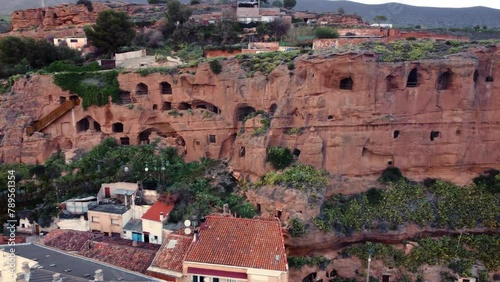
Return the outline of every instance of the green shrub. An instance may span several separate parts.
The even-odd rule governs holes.
[[[371,188],[366,192],[368,201],[371,205],[375,205],[373,206],[379,205],[383,198],[383,191],[380,190],[376,188]]]
[[[322,39],[337,38],[339,37],[339,33],[334,29],[329,27],[319,27],[315,29],[315,33],[316,37]]]
[[[267,156],[267,161],[271,163],[272,166],[276,169],[283,169],[287,167],[292,163],[293,159],[293,155],[289,148],[281,147],[277,146],[279,147],[271,147],[268,149]]]
[[[49,66],[44,69],[45,71],[50,73],[59,72],[93,72],[97,71],[102,70],[102,69],[97,62],[93,62],[89,64],[81,66],[73,65],[75,64],[64,61],[58,61],[51,63]]]
[[[218,74],[222,72],[222,65],[219,60],[213,60],[209,62],[210,68],[214,74]]]
[[[307,232],[307,230],[304,223],[299,219],[295,217],[290,220],[289,225],[290,225],[288,229],[289,232],[292,237],[300,237],[306,234]]]
[[[290,256],[287,258],[290,268],[299,269],[306,265],[314,266],[318,266],[322,269],[326,269],[326,268],[330,262],[330,260],[325,257],[321,256],[305,257],[300,257]]]
[[[413,36],[411,37],[406,38],[406,40],[411,41],[416,41],[417,39],[417,38]]]
[[[179,69],[176,67],[151,67],[147,68],[141,68],[135,71],[135,73],[141,74],[139,75],[143,77],[154,73],[158,73],[166,75],[173,75],[179,72]]]
[[[302,134],[302,128],[296,127],[292,127],[294,128],[290,128],[285,131],[284,134],[289,135],[298,135]]]
[[[288,62],[287,67],[289,70],[294,70],[295,68],[294,63],[295,62],[292,61]]]

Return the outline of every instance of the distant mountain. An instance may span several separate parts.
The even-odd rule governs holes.
[[[392,23],[398,26],[411,26],[420,25],[424,27],[469,27],[478,25],[483,26],[500,28],[500,10],[482,7],[462,8],[443,8],[417,7],[395,3],[391,3],[376,5],[370,5],[347,1],[309,0],[297,0],[297,5],[294,10],[307,10],[317,12],[336,12],[338,8],[343,7],[346,13],[355,13],[363,17],[364,21],[371,22],[376,15],[385,15],[388,19],[388,23]],[[41,7],[42,0],[18,0],[14,1],[0,0],[3,2],[0,8],[0,15],[10,14],[12,11],[16,10]],[[53,6],[64,3],[74,3],[78,0],[45,0],[45,6]],[[124,0],[124,2],[142,4],[147,4],[147,0]],[[105,2],[103,0],[92,0],[97,1]]]
[[[411,26],[420,25],[424,27],[470,27],[478,25],[483,26],[485,25],[490,28],[495,27],[500,28],[500,10],[483,7],[459,8],[439,8],[410,6],[397,3],[391,3],[375,5],[370,5],[347,1],[308,0],[298,0],[295,10],[307,10],[317,12],[336,12],[338,8],[344,8],[345,12],[350,14],[355,13],[363,18],[366,22],[373,22],[373,18],[377,15],[385,15],[388,19],[388,23],[392,23],[397,26]]]

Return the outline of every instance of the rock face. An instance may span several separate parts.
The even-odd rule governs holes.
[[[254,179],[270,170],[265,161],[267,148],[271,146],[286,146],[295,152],[301,162],[323,168],[334,174],[349,176],[377,175],[388,166],[398,166],[408,176],[415,179],[434,177],[465,183],[478,173],[500,164],[500,153],[498,149],[500,132],[500,96],[496,95],[500,89],[499,45],[440,60],[423,60],[416,62],[378,63],[374,54],[347,54],[324,57],[307,56],[296,59],[294,71],[290,72],[285,65],[278,67],[268,77],[258,74],[250,78],[234,58],[224,61],[222,73],[215,75],[206,63],[188,73],[173,76],[156,73],[143,77],[135,73],[119,74],[119,83],[125,100],[130,100],[132,104],[109,104],[103,107],[91,107],[86,110],[78,106],[38,133],[28,136],[22,131],[30,122],[41,118],[60,105],[60,96],[70,100],[71,94],[54,85],[50,75],[36,75],[16,81],[12,93],[2,96],[0,114],[2,143],[0,150],[3,162],[41,163],[57,148],[69,151],[77,148],[90,149],[106,137],[112,137],[125,144],[138,144],[151,141],[157,135],[163,143],[178,146],[188,161],[206,157],[229,160],[231,167],[243,177]],[[249,119],[243,125],[242,118],[254,109],[272,113],[270,128],[265,135],[254,136],[253,132],[261,126],[259,118]],[[301,129],[290,135],[291,128]]]

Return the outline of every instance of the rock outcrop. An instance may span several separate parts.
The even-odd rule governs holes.
[[[285,65],[278,67],[268,77],[258,74],[250,78],[234,58],[224,61],[222,73],[215,75],[206,63],[183,74],[168,75],[156,73],[143,77],[136,73],[122,73],[118,77],[122,95],[130,104],[109,104],[103,107],[91,107],[86,110],[78,106],[38,133],[28,136],[24,132],[24,127],[46,115],[60,104],[60,96],[70,100],[71,94],[54,85],[50,75],[36,75],[16,81],[12,93],[2,96],[0,118],[3,141],[0,150],[3,162],[41,163],[57,148],[70,151],[76,148],[90,149],[106,137],[112,137],[125,144],[138,144],[151,141],[155,133],[167,144],[178,146],[188,161],[205,157],[227,159],[233,170],[244,176],[253,179],[266,173],[270,169],[266,164],[266,148],[273,146],[285,146],[292,149],[302,163],[310,164],[342,176],[358,176],[377,175],[388,166],[398,166],[409,178],[420,179],[434,177],[465,183],[478,173],[500,165],[499,137],[500,131],[500,96],[496,95],[500,89],[499,45],[481,49],[439,60],[424,60],[413,62],[379,63],[374,53],[358,53],[323,56],[304,56],[295,60],[295,70],[289,71]],[[257,136],[252,133],[262,125],[258,118],[242,121],[242,117],[256,109],[272,113],[270,127],[266,134]],[[291,128],[301,129],[290,135]]]

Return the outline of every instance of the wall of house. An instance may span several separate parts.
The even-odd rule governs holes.
[[[205,57],[209,58],[216,57],[229,57],[234,56],[241,53],[241,50],[229,50],[231,51],[225,50],[209,50],[205,51]]]
[[[286,272],[261,269],[248,268],[232,266],[217,265],[184,261],[183,266],[183,273],[188,275],[181,281],[186,282],[191,282],[192,274],[188,274],[188,267],[201,268],[211,270],[227,271],[231,272],[242,273],[247,273],[247,282],[288,282],[288,273]],[[220,278],[219,282],[228,282],[230,279]],[[235,279],[239,281],[241,280]]]
[[[123,53],[119,53],[115,54],[115,59],[117,64],[122,61],[134,58],[137,58],[146,56],[146,51],[147,50],[143,49],[138,51],[134,51]]]
[[[59,46],[62,42],[66,42],[67,46],[70,48],[80,50],[84,47],[83,46],[87,45],[87,38],[54,38],[53,43],[55,44],[53,45]]]
[[[123,189],[131,191],[137,191],[138,187],[137,183],[118,182],[116,183],[106,183],[102,184],[100,189],[97,195],[98,201],[102,201],[105,197],[105,188],[108,187],[110,188],[110,197],[113,198],[116,196],[116,190],[119,189]]]
[[[26,218],[19,220],[19,225],[17,226],[17,230],[18,232],[31,234],[35,233],[35,225],[29,222],[30,221]]]
[[[95,200],[90,200],[92,201],[80,202],[66,201],[66,210],[74,214],[80,214],[88,212],[88,208],[89,204],[94,203],[97,201]]]
[[[160,244],[162,243],[163,235],[162,233],[163,225],[161,222],[151,221],[152,220],[143,219],[143,232],[149,232],[149,239],[150,243]],[[154,236],[158,236],[157,237],[156,241]]]
[[[56,222],[57,226],[61,229],[75,230],[80,231],[89,231],[89,221],[85,220],[83,216],[79,217],[81,218],[75,219],[60,219]]]
[[[90,210],[88,213],[89,225],[89,230],[98,230],[102,232],[113,233],[117,233],[122,235],[123,231],[123,226],[131,219],[132,215],[132,210],[130,209],[123,214],[114,214],[102,212],[94,211]],[[118,224],[112,224],[111,222],[112,218],[118,220]],[[94,221],[94,217],[98,217],[98,222]]]
[[[141,219],[144,213],[148,212],[146,211],[152,206],[148,205],[144,205],[138,206],[134,205],[132,208],[132,213],[133,211],[132,218],[137,219]]]

